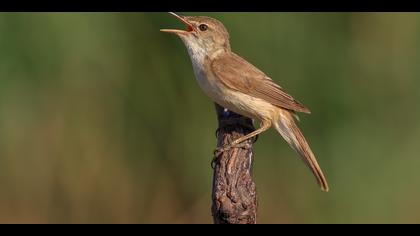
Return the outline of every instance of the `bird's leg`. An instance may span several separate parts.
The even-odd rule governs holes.
[[[218,147],[214,152],[215,156],[217,156],[224,152],[229,150],[232,148],[240,148],[247,147],[247,144],[243,142],[258,135],[263,132],[267,130],[271,127],[271,122],[269,121],[262,121],[259,129],[256,130],[242,137],[235,140],[229,144],[222,147]]]
[[[271,122],[269,121],[262,121],[259,129],[255,130],[255,131],[248,134],[244,136],[233,141],[230,145],[231,146],[237,145],[241,143],[258,135],[267,130],[271,127]]]

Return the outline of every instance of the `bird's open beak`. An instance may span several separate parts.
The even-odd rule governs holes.
[[[191,32],[195,31],[195,30],[192,24],[188,22],[185,18],[176,14],[172,12],[170,12],[168,13],[174,16],[182,22],[187,26],[187,28],[186,30],[168,29],[162,29],[159,31],[169,33],[173,33],[178,35],[181,34],[185,35]]]

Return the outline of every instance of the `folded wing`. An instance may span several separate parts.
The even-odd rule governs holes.
[[[237,55],[232,53],[228,54],[225,54],[213,60],[211,66],[212,71],[221,82],[226,86],[231,89],[265,100],[273,105],[293,111],[306,113],[310,113],[309,109],[296,100],[271,79],[258,69]]]

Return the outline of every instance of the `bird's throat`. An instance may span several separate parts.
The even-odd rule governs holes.
[[[189,56],[190,56],[194,71],[196,77],[200,76],[199,75],[204,73],[204,66],[206,58],[207,57],[208,53],[202,45],[201,45],[196,41],[194,41],[183,39],[183,41],[187,49]]]

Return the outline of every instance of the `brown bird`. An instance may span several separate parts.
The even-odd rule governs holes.
[[[179,16],[174,13],[170,13],[188,26],[186,30],[164,29],[160,31],[176,34],[181,38],[187,48],[193,67],[194,73],[199,85],[208,97],[220,105],[232,111],[247,117],[260,121],[260,128],[247,135],[232,142],[229,146],[220,148],[219,151],[224,151],[267,130],[273,126],[293,149],[299,154],[315,176],[322,190],[328,191],[329,189],[326,179],[316,159],[307,142],[295,122],[295,112],[310,113],[309,109],[296,100],[264,73],[236,54],[231,51],[228,32],[221,22],[213,18],[201,16]]]

